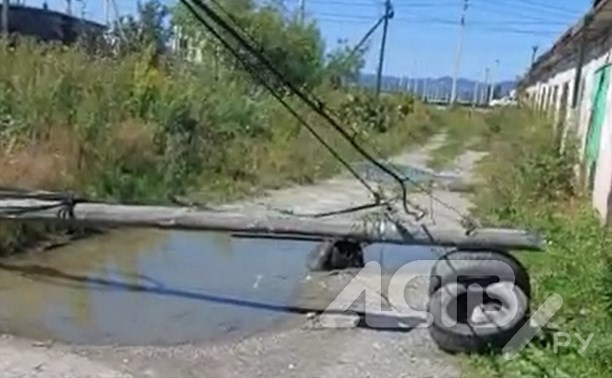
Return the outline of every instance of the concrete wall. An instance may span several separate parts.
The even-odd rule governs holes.
[[[66,43],[72,43],[76,41],[79,36],[87,33],[100,34],[104,32],[105,28],[103,25],[73,17],[67,15],[59,12],[38,8],[16,5],[9,6],[9,32],[38,38],[43,41],[60,41]],[[2,27],[2,23],[0,19],[0,28]],[[0,11],[3,9],[0,4]]]
[[[579,88],[579,96],[575,124],[569,122],[571,115],[571,100],[573,96],[577,62],[576,56],[569,56],[558,64],[548,73],[534,80],[525,90],[533,106],[546,112],[552,117],[557,117],[562,113],[560,92],[564,84],[568,84],[568,101],[566,107],[566,114],[565,125],[573,127],[572,133],[578,138],[580,145],[580,157],[583,158],[592,109],[592,93],[595,87],[594,76],[596,71],[606,65],[612,63],[612,42],[608,37],[588,47],[585,62],[582,69],[582,78]],[[607,110],[604,121],[592,196],[593,204],[603,219],[608,222],[612,222],[612,83],[606,95],[607,103]],[[557,88],[557,96],[553,96],[554,88]]]

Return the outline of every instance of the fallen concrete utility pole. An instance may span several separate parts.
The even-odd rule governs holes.
[[[58,222],[96,226],[116,226],[227,232],[235,234],[289,238],[320,240],[339,238],[362,242],[407,245],[425,245],[455,247],[470,249],[508,249],[541,250],[543,242],[539,235],[523,230],[501,229],[477,229],[468,234],[463,228],[445,229],[437,227],[405,227],[389,221],[357,220],[353,222],[324,221],[319,219],[288,217],[253,216],[244,214],[206,210],[190,207],[175,207],[113,204],[82,202],[71,205],[69,209],[62,208],[66,205],[62,201],[30,199],[0,199],[0,219],[17,221]],[[70,216],[58,217],[58,209],[68,210]]]

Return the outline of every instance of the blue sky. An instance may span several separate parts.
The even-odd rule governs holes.
[[[539,45],[539,52],[543,52],[590,7],[591,0],[468,0],[463,57],[461,67],[461,76],[471,78],[481,78],[486,67],[495,68],[495,61],[499,59],[499,69],[495,71],[495,78],[499,80],[513,79],[525,70],[531,60],[532,46]],[[386,59],[384,67],[385,74],[404,76],[435,77],[450,75],[453,69],[461,10],[464,0],[394,0],[395,17],[390,22]],[[317,19],[328,46],[334,46],[338,39],[347,39],[351,43],[357,43],[383,13],[383,0],[305,0],[308,17]],[[365,72],[374,72],[376,68],[381,29],[371,37]],[[88,18],[103,20],[102,0],[85,0],[85,11]],[[136,0],[116,0],[120,13],[130,13],[136,9]],[[65,9],[65,0],[47,0],[52,9]],[[297,9],[299,0],[283,0],[288,9]],[[81,4],[73,0],[75,13],[81,13]],[[43,0],[28,0],[29,5],[41,5]]]

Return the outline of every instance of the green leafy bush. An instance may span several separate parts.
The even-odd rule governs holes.
[[[206,63],[194,64],[169,57],[153,62],[154,50],[146,49],[114,58],[87,54],[82,48],[38,44],[23,39],[11,50],[0,44],[0,136],[0,185],[50,189],[72,189],[92,198],[144,202],[165,202],[170,194],[191,194],[203,201],[219,201],[254,193],[263,188],[275,187],[292,182],[306,183],[336,172],[340,166],[276,100],[237,71],[227,71],[221,81]],[[399,108],[386,99],[381,107],[374,107],[377,115],[355,116],[350,125],[359,139],[365,135],[386,154],[404,147],[415,140],[414,135],[426,136],[426,125],[413,122],[411,99],[401,99]],[[319,116],[292,97],[287,95],[287,100],[341,153],[350,159],[359,157]],[[7,230],[0,239],[0,250],[13,250],[25,240],[46,232],[26,232],[27,227],[0,225]],[[341,88],[334,90],[322,86],[315,89],[332,105],[345,100],[349,93]],[[385,116],[384,128],[377,128],[371,121],[380,114]],[[369,107],[368,101],[357,105],[349,102],[348,107]],[[348,109],[350,114],[363,114],[358,111]]]
[[[488,117],[490,143],[488,155],[479,167],[484,183],[477,196],[480,215],[491,224],[525,228],[539,231],[547,240],[546,249],[540,253],[522,253],[518,255],[528,268],[531,276],[534,295],[532,307],[537,309],[551,294],[559,294],[564,300],[563,306],[546,328],[515,360],[507,361],[500,356],[474,357],[471,376],[496,377],[608,377],[612,368],[612,341],[607,335],[612,334],[612,314],[610,310],[612,271],[610,267],[612,236],[599,220],[586,197],[576,189],[574,172],[578,162],[574,147],[568,146],[560,153],[554,139],[552,123],[527,110],[513,110],[496,113]],[[554,347],[554,331],[572,334],[572,342],[566,347]],[[585,340],[592,336],[589,346],[584,351],[576,333]]]

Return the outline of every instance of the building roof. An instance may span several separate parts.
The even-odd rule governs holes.
[[[92,21],[76,17],[57,11],[23,5],[11,4],[9,8],[9,20],[8,25],[10,33],[15,33],[23,35],[35,36],[43,40],[60,40],[66,42],[72,42],[76,36],[86,33],[102,33],[106,30],[106,26]],[[0,28],[3,22],[0,19]],[[3,8],[0,3],[0,10]]]
[[[598,40],[612,29],[612,0],[595,0],[592,8],[581,17],[578,20],[572,27],[568,28],[554,44],[551,48],[539,57],[531,68],[525,79],[521,82],[521,86],[527,85],[555,67],[563,59],[576,53],[580,44],[584,41],[588,44]]]

